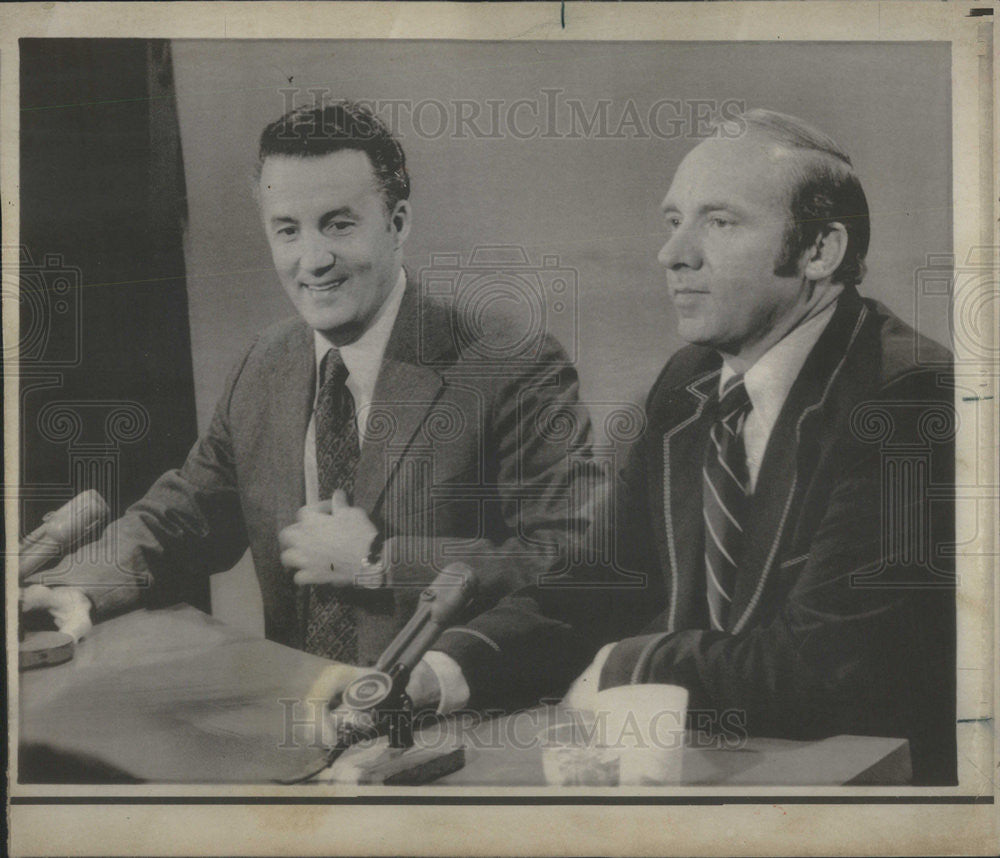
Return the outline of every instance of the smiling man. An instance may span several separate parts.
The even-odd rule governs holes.
[[[577,400],[577,376],[558,343],[544,334],[528,343],[514,320],[464,318],[454,306],[426,299],[402,268],[402,253],[411,228],[410,183],[401,146],[380,121],[362,106],[345,102],[291,112],[267,127],[260,138],[257,192],[261,217],[279,279],[298,315],[264,331],[235,365],[207,431],[181,468],[166,474],[104,534],[104,550],[90,556],[116,557],[115,565],[96,565],[80,552],[41,577],[53,587],[31,586],[24,593],[26,607],[48,608],[63,628],[86,629],[92,604],[98,618],[139,605],[161,583],[181,575],[205,575],[230,568],[250,546],[262,590],[267,637],[340,662],[371,665],[409,618],[422,588],[449,562],[463,560],[476,572],[480,609],[564,561],[568,542],[587,528],[584,514],[571,509],[570,463],[589,457],[590,425]],[[567,436],[540,436],[541,414],[567,412],[576,418]],[[438,682],[426,663],[414,676],[414,697]]]
[[[647,398],[647,430],[631,451],[613,496],[617,560],[612,570],[579,569],[565,587],[526,588],[463,628],[446,631],[438,646],[460,665],[475,705],[511,704],[563,692],[576,675],[565,703],[594,709],[596,690],[625,684],[668,683],[686,687],[695,724],[742,724],[751,735],[811,738],[847,733],[908,738],[916,783],[955,782],[955,617],[953,559],[954,412],[950,354],[922,338],[878,303],[858,296],[869,239],[869,209],[853,164],[836,142],[801,120],[764,110],[745,115],[747,133],[739,139],[707,139],[684,157],[662,203],[667,237],[659,255],[685,347],[670,359]],[[582,587],[597,574],[605,587]]]

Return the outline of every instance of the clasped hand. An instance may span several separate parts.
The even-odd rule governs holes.
[[[363,508],[349,506],[345,493],[337,490],[331,499],[299,510],[296,523],[285,528],[280,532],[281,564],[294,572],[295,585],[371,586],[372,570],[363,564],[378,531]]]

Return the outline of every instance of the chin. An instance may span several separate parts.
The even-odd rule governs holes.
[[[335,345],[341,346],[353,343],[366,331],[366,325],[362,320],[355,317],[348,318],[325,319],[314,325],[310,323],[311,327]]]
[[[321,333],[333,333],[351,326],[351,320],[340,317],[332,317],[319,314],[302,313],[302,317],[310,328]]]
[[[294,302],[300,315],[312,328],[319,330],[331,329],[346,325],[350,325],[354,317],[353,308],[345,307],[342,301],[335,302],[331,301],[321,302],[310,300],[310,296],[306,295],[304,299]]]
[[[678,324],[678,332],[681,338],[687,342],[693,344],[707,346],[711,345],[713,339],[702,324],[694,320],[682,321]]]

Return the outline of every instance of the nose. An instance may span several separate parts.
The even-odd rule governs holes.
[[[677,270],[683,268],[698,269],[703,261],[697,237],[693,234],[693,228],[682,225],[677,227],[661,248],[657,257],[660,264],[671,270]]]
[[[333,268],[336,262],[336,256],[327,238],[320,233],[309,236],[304,236],[305,241],[300,259],[300,265],[303,270],[313,276],[319,276]]]

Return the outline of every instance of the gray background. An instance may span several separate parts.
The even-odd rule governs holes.
[[[543,100],[542,88],[562,89],[562,99],[579,98],[591,113],[599,99],[609,99],[613,126],[630,98],[643,116],[658,99],[731,99],[800,116],[827,131],[849,151],[870,199],[873,239],[863,294],[880,299],[909,323],[915,318],[914,274],[929,253],[949,253],[952,245],[951,187],[950,53],[948,43],[566,43],[177,41],[173,49],[189,213],[186,255],[192,347],[199,425],[204,428],[229,368],[258,330],[294,311],[277,282],[250,189],[257,140],[264,125],[284,112],[290,87],[301,88],[297,103],[312,103],[311,88],[325,88],[331,96],[375,100],[479,100],[505,99]],[[680,158],[698,141],[689,137],[632,139],[454,139],[447,133],[433,140],[415,133],[405,112],[400,131],[413,183],[413,228],[405,256],[411,273],[430,268],[432,253],[460,253],[464,260],[479,245],[520,245],[534,265],[549,255],[577,273],[576,329],[565,316],[554,329],[576,355],[585,400],[639,401],[668,357],[680,344],[656,254],[664,239],[658,207]],[[213,611],[226,619],[260,631],[259,598],[247,560],[213,582]],[[948,319],[921,317],[925,334],[948,341]],[[438,113],[427,109],[424,126],[433,131]]]

